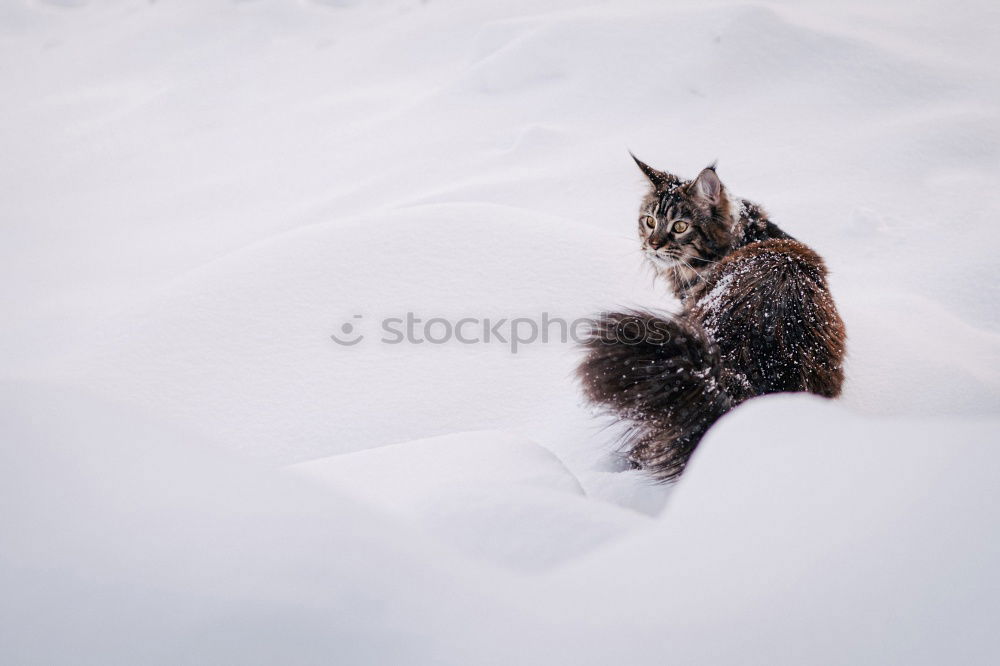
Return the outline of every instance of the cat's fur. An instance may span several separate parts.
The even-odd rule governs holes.
[[[664,481],[679,476],[703,435],[721,415],[749,398],[775,392],[806,391],[832,398],[841,393],[846,334],[827,286],[825,264],[815,252],[774,225],[760,206],[731,196],[718,178],[714,165],[703,170],[695,180],[687,181],[648,166],[632,156],[652,184],[639,212],[639,234],[645,255],[659,275],[665,279],[683,306],[677,315],[632,311],[602,314],[585,343],[587,355],[577,371],[587,398],[626,421],[629,428],[624,445],[629,461]]]

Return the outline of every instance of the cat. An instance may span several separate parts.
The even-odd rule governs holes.
[[[647,470],[659,481],[677,480],[705,432],[724,414],[750,398],[777,392],[808,392],[834,399],[842,390],[846,332],[827,285],[825,264],[818,254],[777,227],[760,206],[730,194],[718,177],[714,163],[689,182],[651,167],[632,155],[651,185],[639,209],[638,231],[643,253],[659,277],[665,280],[682,305],[678,314],[633,310],[599,315],[583,343],[586,355],[577,372],[586,399],[627,423],[623,449],[632,466]]]

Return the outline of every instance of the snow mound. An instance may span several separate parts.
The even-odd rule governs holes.
[[[458,433],[301,463],[288,469],[320,481],[348,495],[402,517],[471,556],[524,571],[543,571],[583,554],[645,524],[647,520],[632,511],[585,499],[581,484],[554,455],[527,439],[502,432]]]
[[[0,389],[4,438],[0,450],[0,491],[5,509],[0,515],[0,577],[4,590],[0,616],[6,628],[0,654],[4,663],[246,663],[319,663],[318,654],[346,663],[431,662],[448,632],[467,623],[461,617],[490,617],[494,602],[485,602],[475,583],[478,569],[454,558],[416,531],[354,501],[296,477],[228,455],[207,442],[128,408],[68,391],[41,386],[4,384]],[[461,663],[466,638],[447,638],[452,663]]]
[[[5,506],[19,509],[0,513],[3,647],[4,662],[199,663],[390,663],[435,664],[567,662],[661,664],[665,655],[680,663],[861,663],[873,657],[891,664],[992,663],[996,648],[998,530],[997,421],[895,420],[858,417],[831,402],[803,396],[778,396],[752,401],[725,418],[701,446],[663,515],[624,532],[623,512],[596,501],[585,515],[584,498],[563,467],[530,442],[496,433],[469,433],[341,456],[284,470],[262,466],[120,406],[62,390],[27,385],[4,385],[0,391],[5,438],[0,449],[0,491]],[[528,566],[527,552],[487,543],[489,533],[500,543],[509,536],[541,545],[566,538],[544,571]],[[451,481],[467,447],[482,466],[469,473],[475,487],[451,488],[405,478],[406,467]],[[460,501],[492,486],[494,491],[466,511],[454,502],[429,502],[432,496]],[[469,535],[476,530],[484,538],[478,549]],[[512,458],[525,459],[524,471],[513,468]],[[531,576],[514,575],[504,569],[538,572]]]
[[[566,615],[566,623],[586,622],[589,629],[581,647],[589,655],[585,663],[651,663],[654,654],[685,664],[752,663],[939,663],[951,660],[986,664],[998,653],[991,619],[1000,611],[997,594],[1000,519],[993,508],[1000,497],[994,475],[1000,461],[999,420],[870,419],[853,414],[833,402],[801,394],[754,399],[722,419],[704,440],[657,524],[555,572],[543,596]],[[622,609],[629,609],[629,622],[621,622]]]
[[[574,392],[565,390],[575,362],[571,324],[626,294],[648,286],[648,277],[618,256],[635,253],[630,243],[581,227],[566,235],[564,221],[497,206],[451,204],[415,207],[374,218],[312,226],[263,242],[188,273],[130,316],[122,329],[110,328],[101,352],[77,381],[114,397],[151,409],[229,446],[279,462],[292,462],[449,432],[492,428],[545,430],[553,414],[562,413],[585,420]],[[432,318],[475,319],[461,333],[470,344],[445,336],[447,324],[426,325]],[[382,327],[386,318],[397,318],[391,330],[404,331],[408,312],[420,319],[410,343]],[[516,338],[510,321],[530,318]],[[548,344],[542,341],[543,316],[550,316]],[[535,329],[536,342],[514,346],[518,339],[527,340]]]

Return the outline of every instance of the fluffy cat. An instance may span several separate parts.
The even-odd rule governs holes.
[[[584,345],[587,353],[577,372],[588,400],[625,420],[629,427],[623,446],[630,462],[664,481],[677,478],[704,434],[719,417],[745,400],[768,393],[806,391],[833,399],[842,388],[846,333],[827,286],[825,264],[814,251],[776,227],[758,205],[730,195],[711,165],[690,182],[651,167],[632,156],[652,185],[639,210],[638,231],[644,255],[682,303],[681,312],[674,315],[641,311],[614,312],[600,315]]]

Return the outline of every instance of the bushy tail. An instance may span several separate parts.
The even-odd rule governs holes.
[[[584,343],[587,354],[577,371],[587,399],[628,422],[629,430],[623,445],[631,463],[651,471],[660,480],[672,480],[680,474],[703,435],[716,420],[733,406],[733,401],[723,387],[723,369],[718,349],[701,328],[681,318],[640,311],[606,313],[596,321]]]

